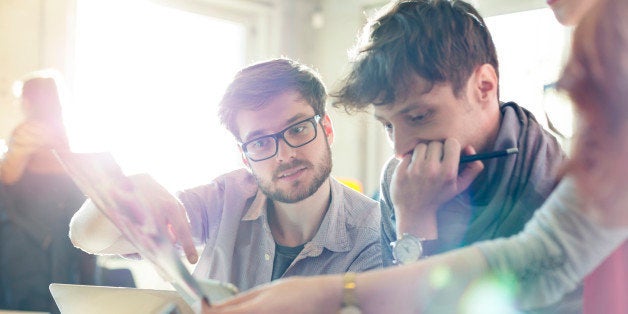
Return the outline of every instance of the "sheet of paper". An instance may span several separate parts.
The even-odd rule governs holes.
[[[121,314],[134,314],[138,313],[157,314],[162,314],[171,313],[174,305],[176,309],[175,313],[188,314],[195,314],[192,309],[181,297],[177,292],[173,291],[127,288],[76,285],[64,284],[50,284],[50,290],[57,305],[63,314],[108,314],[112,313]]]
[[[163,279],[171,283],[186,303],[193,307],[197,306],[205,295],[212,302],[211,298],[205,294],[198,282],[190,273],[180,260],[180,254],[167,236],[168,232],[167,227],[152,215],[148,214],[140,225],[127,215],[125,209],[111,193],[113,187],[127,179],[113,157],[108,153],[84,153],[56,152],[57,156],[77,185],[94,203],[118,228],[128,241],[134,245],[142,257],[150,262]],[[141,195],[134,195],[134,203],[145,208],[149,202]],[[151,213],[148,209],[144,213]]]

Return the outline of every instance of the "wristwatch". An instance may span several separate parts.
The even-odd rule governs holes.
[[[422,240],[412,235],[407,233],[403,233],[400,238],[396,241],[391,243],[393,255],[395,262],[403,265],[411,263],[417,261],[422,256],[423,252]]]
[[[356,273],[352,272],[346,272],[343,277],[343,299],[341,308],[338,314],[360,314],[362,313],[360,309],[357,304],[357,300],[355,292],[356,284]]]

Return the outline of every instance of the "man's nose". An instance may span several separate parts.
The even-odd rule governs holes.
[[[394,128],[391,137],[390,137],[393,142],[393,147],[396,158],[401,158],[407,154],[413,151],[417,143],[416,139],[413,138],[411,134],[402,128]]]
[[[280,138],[276,140],[278,140],[276,157],[278,161],[283,161],[288,160],[295,157],[297,148],[294,148],[287,144],[286,140],[284,138]]]

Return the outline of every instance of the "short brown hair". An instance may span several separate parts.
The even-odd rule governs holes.
[[[481,16],[471,5],[463,1],[451,0],[397,0],[385,7],[364,27],[362,37],[354,48],[350,72],[341,83],[341,87],[332,96],[337,97],[333,106],[343,106],[348,110],[362,110],[371,104],[382,105],[393,103],[397,97],[405,97],[413,75],[418,75],[431,84],[446,82],[451,83],[455,94],[458,95],[477,66],[488,63],[498,71],[497,54],[490,34]]]
[[[274,98],[288,91],[297,91],[312,107],[316,114],[325,114],[326,90],[319,76],[314,70],[293,60],[279,58],[251,65],[238,72],[232,82],[228,87],[219,105],[219,115],[221,123],[239,140],[239,132],[235,122],[236,113],[241,110],[255,110],[263,107]]]

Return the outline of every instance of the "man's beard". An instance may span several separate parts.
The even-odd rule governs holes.
[[[331,172],[332,167],[331,152],[330,147],[326,145],[326,152],[317,164],[319,168],[315,168],[313,164],[308,161],[296,159],[287,164],[280,165],[273,173],[273,177],[270,182],[258,176],[254,171],[252,172],[257,181],[260,190],[271,200],[286,203],[295,203],[303,200],[314,194],[328,178]],[[293,182],[292,187],[296,189],[289,191],[278,189],[274,186],[277,177],[280,172],[300,166],[304,166],[315,171],[313,180],[308,187],[301,186],[305,183],[301,180]]]

